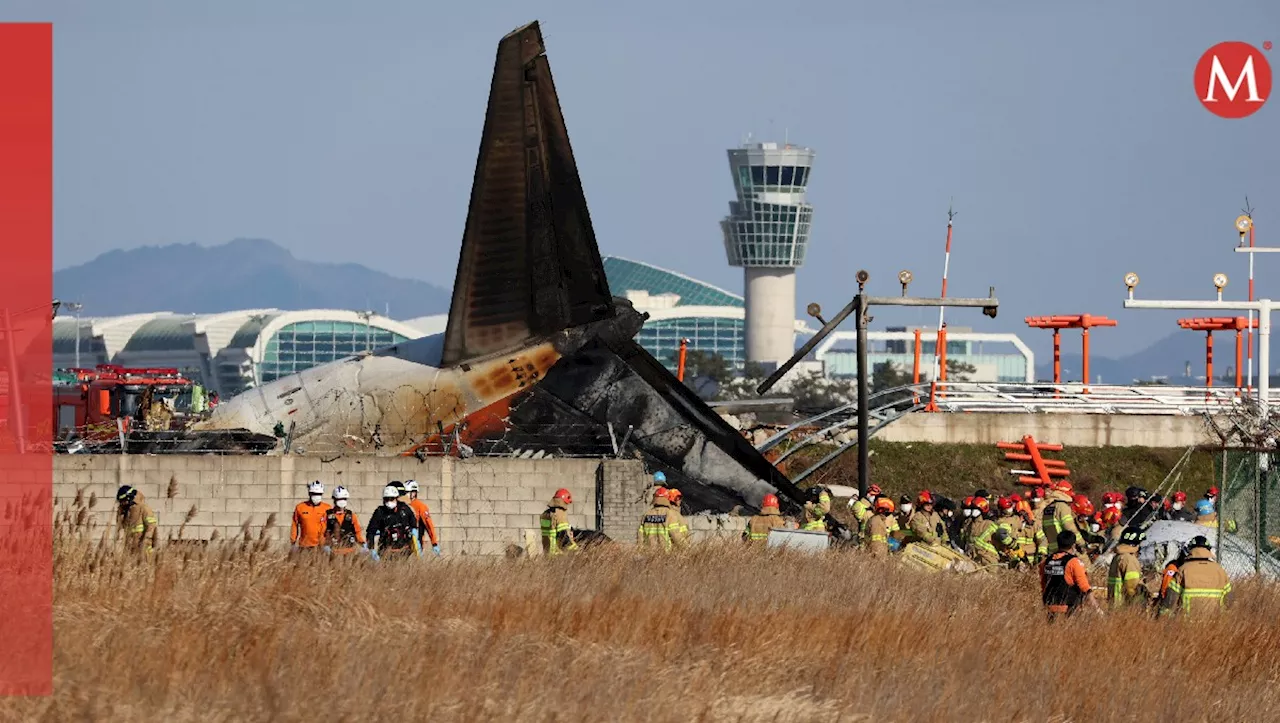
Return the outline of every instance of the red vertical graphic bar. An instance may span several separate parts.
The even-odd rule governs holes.
[[[52,296],[52,24],[0,24],[0,599],[5,607],[0,617],[0,693],[12,695],[48,695],[52,693],[52,366],[52,321],[55,311]]]

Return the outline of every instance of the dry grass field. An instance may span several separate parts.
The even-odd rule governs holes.
[[[619,548],[554,560],[430,559],[411,564],[337,564],[228,542],[189,552],[172,546],[147,561],[128,558],[97,544],[60,540],[55,545],[55,694],[49,699],[0,699],[0,717],[6,720],[303,721],[329,720],[960,721],[1247,720],[1280,716],[1280,590],[1239,583],[1235,608],[1226,622],[1172,623],[1127,614],[1093,615],[1050,626],[1043,621],[1029,574],[931,575],[837,551],[821,556],[755,553],[733,546],[708,546],[674,557],[647,558]]]

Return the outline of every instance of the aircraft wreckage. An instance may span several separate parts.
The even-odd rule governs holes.
[[[293,452],[333,449],[340,440],[374,440],[380,449],[408,455],[442,454],[448,444],[483,445],[486,439],[501,438],[508,442],[532,435],[552,446],[610,439],[614,431],[671,475],[694,509],[757,508],[764,494],[777,492],[797,503],[803,494],[739,434],[633,340],[646,318],[609,289],[537,21],[509,33],[499,43],[446,332],[319,366],[253,389],[221,404],[210,418],[192,427],[192,437],[234,430],[277,435],[286,427]]]

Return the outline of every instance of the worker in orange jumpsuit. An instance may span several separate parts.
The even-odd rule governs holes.
[[[892,529],[890,523],[894,514],[894,503],[886,495],[877,498],[874,504],[874,514],[867,520],[864,544],[873,558],[887,558],[889,551],[888,539]]]
[[[314,481],[308,485],[308,499],[298,504],[294,511],[290,531],[290,537],[293,552],[302,549],[312,550],[320,548],[324,539],[326,523],[326,512],[331,506],[323,501],[324,489],[322,482]]]
[[[430,542],[434,554],[438,556],[441,554],[438,535],[433,521],[431,517],[429,508],[425,501],[420,499],[419,490],[419,485],[416,480],[410,479],[405,482],[405,487],[409,500],[409,505],[419,520],[420,530],[420,539],[426,537]]]
[[[1042,591],[1042,600],[1050,623],[1060,616],[1072,616],[1086,601],[1097,610],[1101,609],[1097,600],[1091,595],[1092,591],[1085,566],[1074,550],[1077,540],[1075,533],[1064,529],[1055,540],[1055,551],[1040,565],[1040,576]]]
[[[765,546],[771,530],[784,528],[786,523],[780,512],[779,501],[775,494],[766,494],[761,504],[760,512],[750,518],[743,532],[743,540],[754,546]]]
[[[349,492],[344,486],[338,486],[332,492],[333,506],[326,511],[325,520],[324,548],[326,552],[342,555],[348,554],[366,546],[366,541],[356,514],[349,509]]]

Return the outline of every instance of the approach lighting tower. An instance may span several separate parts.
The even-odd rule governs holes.
[[[730,203],[730,214],[721,221],[728,264],[744,269],[746,361],[759,363],[769,372],[791,357],[795,350],[795,271],[804,261],[810,230],[813,206],[806,202],[805,194],[814,158],[814,150],[785,143],[751,143],[727,151],[737,199]]]

